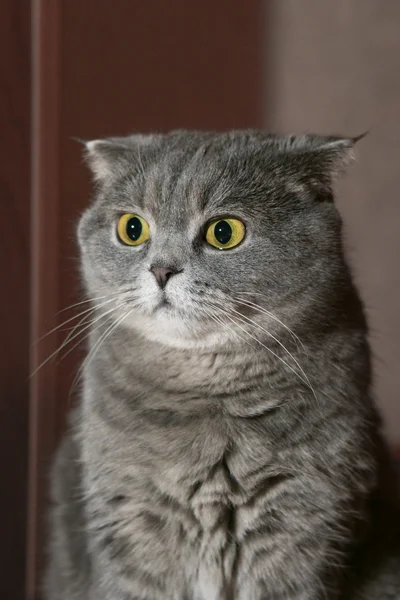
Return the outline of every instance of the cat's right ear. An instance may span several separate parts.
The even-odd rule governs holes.
[[[144,172],[141,150],[146,149],[155,144],[162,138],[162,134],[138,134],[136,133],[129,136],[117,137],[112,137],[87,141],[77,138],[71,138],[84,146],[84,158],[90,169],[96,182],[103,184],[115,180],[129,172],[145,173]]]
[[[91,171],[96,182],[100,183],[104,183],[113,179],[124,171],[132,153],[131,149],[115,142],[107,140],[98,139],[89,141],[82,142],[85,147],[85,159]]]

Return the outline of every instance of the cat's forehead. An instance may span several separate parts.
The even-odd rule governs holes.
[[[268,158],[264,155],[261,160],[256,147],[250,147],[219,138],[216,142],[200,138],[175,146],[164,145],[157,149],[150,149],[149,153],[141,152],[141,172],[138,172],[133,162],[131,171],[125,179],[125,189],[121,190],[126,198],[133,197],[138,207],[158,220],[172,220],[182,222],[192,219],[194,215],[203,215],[208,218],[234,212],[238,214],[243,213],[250,204],[254,207],[273,191],[276,186],[276,169],[268,164]]]
[[[235,192],[236,184],[234,172],[229,170],[229,153],[221,151],[218,155],[210,156],[204,156],[201,146],[196,153],[173,152],[162,155],[151,164],[145,174],[141,204],[156,215],[174,216],[178,218],[184,218],[194,212],[198,213],[216,210],[223,210],[232,203]],[[251,172],[247,176],[251,178]]]
[[[266,202],[284,197],[286,193],[298,189],[298,183],[307,188],[330,193],[331,174],[345,163],[355,141],[349,138],[310,136],[277,136],[251,131],[237,131],[220,134],[182,131],[164,135],[134,136],[87,142],[87,157],[95,177],[108,194],[110,202],[119,204],[123,200],[152,213],[157,217],[185,219],[195,213],[204,211],[219,213],[250,206],[258,211],[263,209]]]

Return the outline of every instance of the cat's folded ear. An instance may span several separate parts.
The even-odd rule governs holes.
[[[148,136],[139,134],[130,136],[118,138],[109,138],[86,141],[74,139],[84,145],[85,149],[84,154],[85,159],[93,175],[96,182],[103,183],[114,180],[125,173],[129,170],[134,170],[141,167],[140,148],[152,142],[154,136],[150,135]]]
[[[291,152],[301,155],[314,165],[317,169],[324,170],[327,174],[334,175],[342,172],[354,161],[354,148],[355,144],[366,136],[366,132],[354,137],[308,135],[292,136],[288,136],[285,141],[285,150]]]
[[[293,136],[287,136],[281,148],[293,166],[297,177],[302,183],[310,187],[320,199],[333,200],[333,181],[345,172],[354,160],[354,148],[358,141],[365,137],[367,132],[355,137],[307,135]]]
[[[132,149],[120,143],[106,139],[100,139],[83,142],[85,147],[84,158],[90,169],[96,182],[103,183],[109,180],[113,179],[125,169],[130,157],[132,161]]]

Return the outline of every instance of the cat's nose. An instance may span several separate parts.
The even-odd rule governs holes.
[[[169,279],[174,275],[180,272],[179,270],[173,267],[162,267],[150,266],[150,270],[155,277],[158,284],[161,289],[164,289]]]

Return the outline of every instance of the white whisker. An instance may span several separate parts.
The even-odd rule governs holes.
[[[62,327],[80,317],[85,314],[84,320],[88,315],[88,313],[92,313],[113,301],[114,301],[114,297],[98,305],[91,307],[64,321],[58,325],[42,336],[33,343],[37,344],[38,343]]]
[[[53,352],[30,374],[30,378],[34,377],[39,370],[46,364],[64,348],[67,344],[71,342],[83,332],[95,323],[117,309],[121,307],[126,303],[122,303],[114,307],[105,313],[103,313],[98,317],[92,321],[78,332],[73,335],[72,337],[68,336],[68,341],[64,340],[60,346]]]
[[[69,355],[75,349],[86,340],[87,340],[91,333],[101,328],[104,324],[104,322],[100,322],[93,330],[91,329],[77,342],[71,347],[68,350],[60,359],[59,363],[60,362],[65,359],[65,357]],[[106,318],[106,322],[112,318],[107,313]],[[91,328],[89,327],[93,324],[91,322],[85,330],[86,329]],[[80,333],[84,332],[82,330]]]
[[[71,394],[77,383],[82,375],[94,358],[101,346],[106,340],[126,318],[133,312],[134,308],[132,308],[125,313],[115,321],[112,322],[112,323],[100,337],[91,349],[88,355],[84,360],[75,377],[73,383],[71,387],[70,394]]]
[[[121,293],[124,293],[119,291],[118,292],[114,292],[101,296],[100,296],[93,298],[89,298],[65,307],[55,314],[59,314],[66,311],[76,307],[77,306],[91,302],[96,302],[96,301],[117,296]]]
[[[235,301],[242,304],[253,308],[265,314],[277,322],[291,334],[294,338],[294,339],[298,341],[304,350],[305,349],[304,345],[300,338],[284,323],[275,315],[271,312],[257,304],[249,300],[245,299],[239,299],[235,296]],[[249,293],[251,292],[237,292],[243,294]]]
[[[65,340],[65,344],[67,344],[70,339],[80,326],[85,324],[89,322],[93,315],[96,311],[96,308],[94,308],[93,311],[86,315],[81,318],[77,325],[74,326],[70,332]],[[87,318],[88,319],[90,320],[88,322]]]
[[[232,317],[223,309],[223,314],[245,333],[254,340],[265,349],[274,356],[302,381],[308,387],[312,390],[314,395],[315,395],[313,388],[310,385],[294,368],[278,355],[274,352],[267,346],[261,342],[258,338],[254,336],[245,328],[240,326],[238,322],[236,321],[237,317]]]
[[[267,330],[261,326],[256,322],[248,317],[240,313],[234,309],[230,309],[231,312],[233,312],[241,317],[242,321],[245,319],[247,322],[251,324],[265,333],[275,341],[290,357],[294,362],[308,383],[309,387],[314,391],[312,387],[311,383],[308,377],[298,361],[291,353],[282,342]]]
[[[216,322],[216,323],[225,327],[235,336],[239,338],[240,340],[254,349],[254,347],[249,341],[245,339],[241,336],[231,327],[218,316],[214,313],[212,313],[206,310],[203,305],[202,309],[207,315],[210,318]],[[208,304],[208,307],[213,308],[211,304]]]

